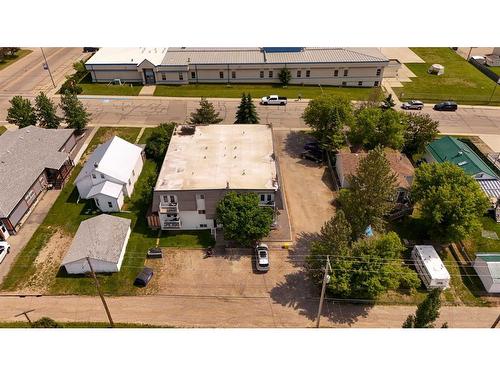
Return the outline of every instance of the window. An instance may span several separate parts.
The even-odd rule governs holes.
[[[199,197],[199,199],[205,199],[204,194],[200,194]]]
[[[309,78],[310,76],[310,70],[306,70],[306,77]]]
[[[103,175],[101,172],[100,177],[103,179],[105,179],[104,173]]]
[[[269,78],[273,78],[273,71],[269,71]]]
[[[179,80],[182,81],[183,79],[183,73],[181,72],[179,72]]]
[[[334,77],[338,77],[338,74],[339,72],[337,68],[335,71],[334,69]]]
[[[108,202],[108,207],[111,208],[113,208],[113,206],[112,202],[108,201],[107,204]]]
[[[342,84],[342,86],[347,86],[347,85],[346,81],[343,81]]]
[[[301,78],[301,70],[298,70],[297,73],[297,78]]]
[[[200,228],[207,228],[207,224],[200,224]]]
[[[92,178],[95,179],[97,178],[95,174],[93,172],[92,174]]]
[[[162,80],[165,81],[166,79],[166,75],[167,74],[163,73],[161,75]]]
[[[196,72],[192,71],[191,74],[191,78],[194,79],[196,78]]]
[[[379,69],[381,68],[377,69],[376,74],[378,76],[382,75],[381,74],[381,69]]]
[[[198,214],[205,214],[206,212],[206,210],[198,210]]]
[[[379,85],[379,81],[375,81],[374,83],[374,87],[378,87]]]
[[[220,71],[219,74],[220,79],[224,79],[224,72],[222,71]]]
[[[44,182],[44,177],[42,174],[39,178],[39,181],[42,185]]]
[[[260,200],[261,202],[265,202],[266,195],[264,194],[260,194]]]
[[[35,194],[33,190],[31,190],[26,194],[25,199],[29,204],[35,197]]]
[[[234,79],[236,78],[236,73],[237,72],[233,71],[231,73],[231,78]]]
[[[363,82],[362,81],[358,81],[358,86],[362,86],[363,84]]]
[[[344,69],[343,75],[344,77],[348,76],[348,69]]]
[[[264,78],[264,71],[260,71],[260,78]]]

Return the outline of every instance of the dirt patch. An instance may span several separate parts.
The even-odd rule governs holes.
[[[21,286],[21,292],[26,293],[44,293],[49,290],[50,285],[54,281],[62,260],[72,241],[72,237],[66,234],[61,230],[57,230],[52,236],[45,246],[38,255],[33,264],[36,268],[36,272],[25,282]]]

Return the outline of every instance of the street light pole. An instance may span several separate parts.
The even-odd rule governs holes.
[[[55,83],[49,66],[45,55],[42,47],[40,47],[45,63],[45,67],[46,66],[50,76],[51,80],[53,84],[54,88],[56,88],[56,84]]]
[[[320,319],[322,311],[326,287],[329,278],[328,271],[331,270],[329,259],[329,258],[328,254],[327,256],[324,275],[322,286],[321,295],[319,304],[317,317],[316,322],[316,328],[319,328],[320,323]]]

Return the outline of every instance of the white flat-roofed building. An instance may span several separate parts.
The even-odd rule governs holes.
[[[264,125],[209,125],[194,127],[195,131],[191,134],[183,134],[181,125],[177,127],[171,140],[155,186],[151,214],[147,217],[151,226],[166,229],[195,229],[216,227],[215,216],[217,203],[229,191],[245,193],[254,191],[259,197],[260,205],[280,209],[282,205],[278,173],[275,160],[271,127]]]
[[[377,48],[292,47],[235,47],[229,48],[213,47],[173,47],[167,48],[101,48],[85,65],[91,73],[94,82],[109,82],[116,78],[124,82],[135,82],[147,84],[169,84],[210,83],[279,83],[279,71],[285,67],[291,71],[290,84],[373,87],[379,86],[382,80],[385,67],[389,66],[389,59]]]
[[[500,293],[500,253],[477,253],[473,266],[487,292],[490,293]]]
[[[427,245],[416,245],[413,249],[411,255],[418,273],[427,289],[433,289],[437,288],[444,289],[449,288],[450,276],[447,270],[433,246]]]

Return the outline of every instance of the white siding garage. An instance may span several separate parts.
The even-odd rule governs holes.
[[[83,221],[78,229],[70,248],[63,260],[61,265],[64,266],[68,274],[83,274],[91,271],[86,259],[88,256],[95,272],[104,273],[118,272],[121,267],[129,237],[131,232],[130,226],[131,220],[104,214],[96,217]]]
[[[500,293],[500,253],[493,253],[489,254],[485,253],[477,253],[473,266],[476,272],[484,285],[485,289],[488,293]]]

